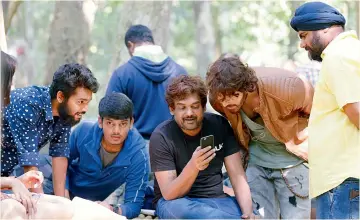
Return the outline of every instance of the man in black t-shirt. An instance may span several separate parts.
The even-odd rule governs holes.
[[[159,218],[186,218],[228,218],[253,218],[252,202],[249,188],[241,162],[239,147],[229,123],[221,116],[204,112],[207,100],[207,90],[203,81],[197,77],[183,75],[175,78],[166,90],[166,97],[173,119],[164,122],[157,127],[150,138],[150,158],[152,170],[155,174],[155,198],[156,212]],[[234,189],[235,197],[231,197],[223,192],[222,170],[221,171],[224,162]],[[214,135],[214,149],[210,146],[203,149],[199,147],[201,137]]]

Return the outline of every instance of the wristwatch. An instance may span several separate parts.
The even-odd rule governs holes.
[[[110,206],[114,207],[113,208],[113,212],[117,214],[119,214],[120,204],[114,204]]]

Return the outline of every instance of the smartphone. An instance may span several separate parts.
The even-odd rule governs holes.
[[[202,137],[200,140],[200,144],[201,148],[205,148],[209,146],[211,146],[213,150],[214,146],[214,136],[212,135],[208,135],[210,136]]]

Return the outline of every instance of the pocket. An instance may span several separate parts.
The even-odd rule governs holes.
[[[246,170],[246,175],[248,184],[254,183],[254,181],[258,178],[265,175],[263,173],[262,167],[256,165],[250,164],[249,164]]]
[[[300,165],[294,167],[283,170],[281,172],[284,182],[286,186],[290,191],[290,192],[298,197],[305,199],[307,199],[309,194],[309,175],[308,168],[303,164],[298,164]]]

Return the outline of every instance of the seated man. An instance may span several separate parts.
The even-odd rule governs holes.
[[[142,137],[133,126],[133,105],[130,99],[122,93],[111,93],[100,100],[99,107],[99,116],[98,123],[83,122],[71,134],[69,143],[70,151],[69,165],[66,184],[68,192],[69,198],[78,197],[93,201],[103,201],[114,191],[125,183],[125,193],[124,204],[118,205],[111,207],[105,202],[100,203],[109,208],[118,214],[131,218],[138,217],[144,200],[145,189],[147,185],[149,170],[146,148],[146,144]]]
[[[252,202],[249,188],[241,162],[240,149],[233,132],[227,120],[221,116],[209,113],[204,113],[207,100],[207,90],[203,81],[197,77],[183,75],[175,78],[169,85],[166,92],[166,99],[173,118],[164,122],[157,127],[150,138],[150,158],[152,170],[155,174],[155,196],[154,203],[156,207],[156,212],[159,218],[175,218],[179,219],[196,218],[253,218]],[[234,189],[235,197],[231,197],[224,193],[222,180],[222,166],[224,161]],[[214,135],[214,149],[210,146],[205,148],[199,147],[201,137]]]

